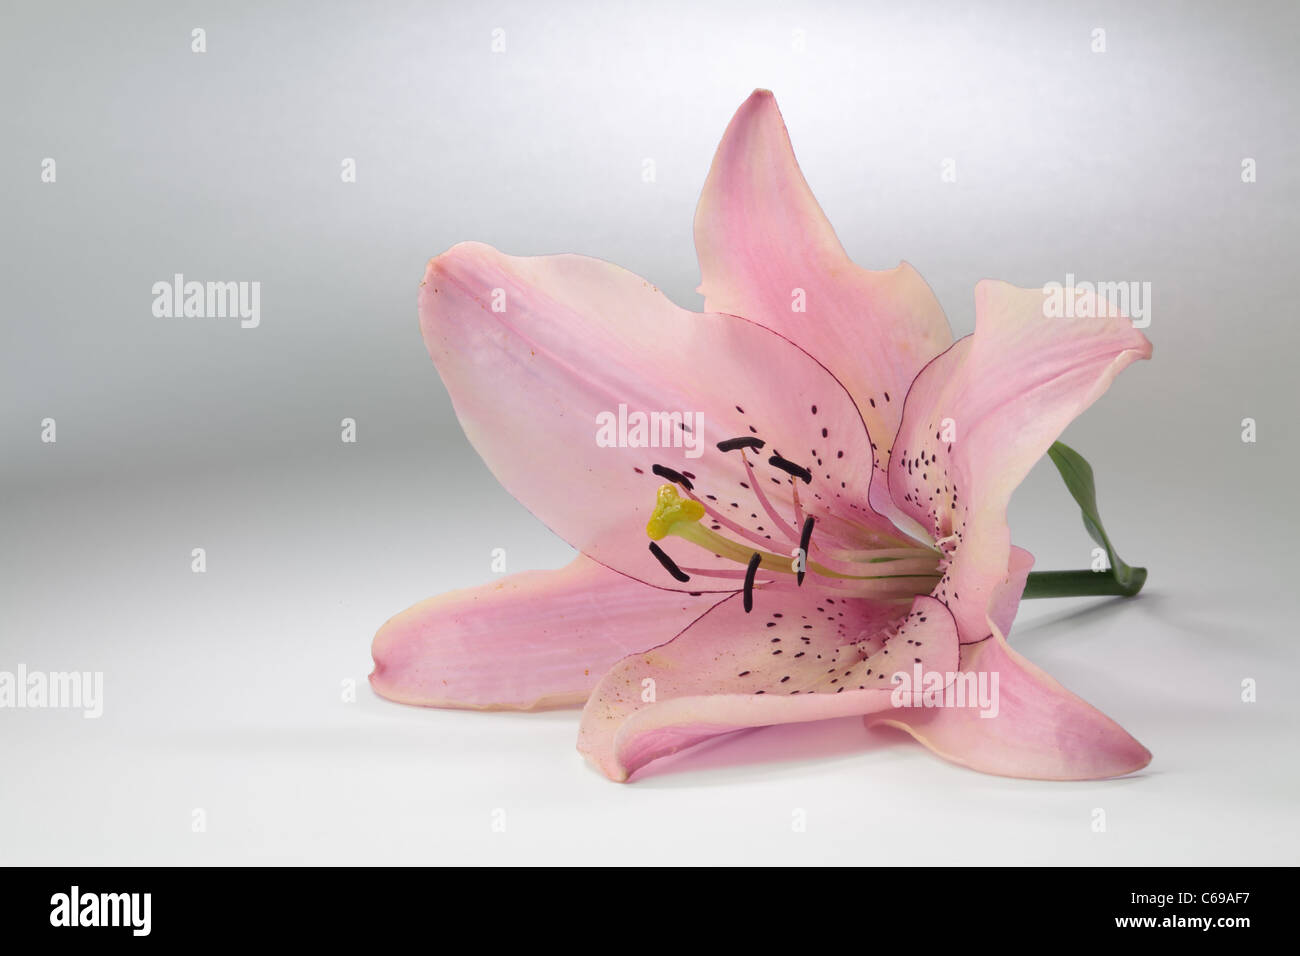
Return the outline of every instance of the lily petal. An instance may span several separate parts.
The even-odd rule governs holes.
[[[1029,574],[1035,562],[1034,556],[1026,550],[1017,546],[1012,546],[1010,550],[1010,561],[1006,576],[994,589],[987,613],[995,628],[1004,634],[1010,633]]]
[[[881,632],[877,609],[855,600],[829,600],[800,593],[790,596],[759,593],[759,599],[768,602],[764,615],[745,615],[734,597],[723,601],[670,643],[622,661],[601,680],[584,709],[577,747],[589,761],[614,781],[622,781],[647,763],[720,734],[751,727],[825,719],[892,709],[893,675],[919,664],[927,671],[956,672],[958,657],[956,630],[950,614],[934,598],[918,597],[892,637]]]
[[[1151,343],[1125,318],[1048,318],[1045,293],[986,279],[976,287],[976,330],[930,363],[917,378],[906,398],[903,421],[889,464],[889,490],[896,504],[940,539],[951,536],[952,560],[948,573],[934,592],[954,612],[963,644],[980,641],[989,635],[986,617],[993,591],[1007,574],[1011,544],[1005,513],[1011,493],[1071,421],[1094,402],[1124,367],[1151,354]]]
[[[452,592],[422,602],[393,617],[376,633],[371,650],[376,664],[369,680],[377,693],[398,703],[477,709],[534,709],[581,705],[599,679],[617,660],[661,643],[704,613],[718,600],[647,586],[581,555],[563,569],[518,573],[485,585]]]
[[[804,511],[818,518],[818,533],[848,546],[863,543],[856,528],[872,524],[893,531],[867,504],[871,460],[869,439],[855,404],[839,382],[813,358],[772,331],[735,316],[692,313],[673,304],[643,279],[606,262],[579,256],[512,258],[482,244],[463,243],[432,260],[419,296],[422,332],[468,438],[505,488],[580,552],[646,582],[689,590],[735,590],[704,577],[676,585],[648,550],[645,527],[664,479],[653,473],[657,463],[684,475],[734,521],[761,535],[773,534],[772,522],[753,501],[739,452],[721,453],[715,443],[738,436],[762,438],[768,445],[754,461],[756,477],[790,522],[794,516],[792,475],[767,464],[773,452],[810,468],[810,483],[799,482]],[[678,413],[678,426],[649,434],[656,447],[604,447],[597,441],[602,415],[615,420],[622,406],[628,414]],[[736,569],[735,563],[697,549],[681,563],[710,569]]]
[[[951,331],[940,304],[920,274],[906,262],[888,271],[869,271],[852,263],[801,173],[782,117],[771,92],[758,90],[737,110],[716,153],[695,216],[695,238],[707,310],[742,315],[778,332],[823,361],[856,399],[883,468],[900,422],[905,391],[922,367],[952,343]]]
[[[983,642],[961,645],[962,670],[979,674],[998,675],[995,716],[986,716],[973,707],[917,708],[867,716],[867,726],[882,724],[902,728],[932,751],[950,761],[985,773],[1022,778],[1053,780],[1086,780],[1119,776],[1140,770],[1151,761],[1151,753],[1114,721],[1073,694],[1008,646],[998,628]]]

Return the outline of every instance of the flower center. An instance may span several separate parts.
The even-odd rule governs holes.
[[[748,481],[744,482],[789,548],[788,555],[772,549],[780,546],[771,535],[760,535],[736,522],[695,494],[692,478],[665,467],[654,465],[653,472],[673,483],[659,486],[655,508],[646,526],[651,552],[677,581],[686,582],[694,575],[743,581],[745,611],[751,610],[755,589],[792,589],[807,585],[835,596],[868,598],[884,602],[908,603],[915,595],[930,593],[943,573],[946,555],[940,548],[926,546],[900,534],[899,547],[860,549],[823,548],[813,540],[815,516],[804,514],[798,495],[798,481],[811,482],[810,470],[774,454],[768,464],[791,475],[794,523],[788,522],[762,490],[745,451],[762,449],[764,442],[753,436],[718,442],[721,452],[739,451]],[[679,566],[658,543],[671,536],[681,538],[722,559],[734,561],[740,568],[724,569]],[[708,515],[711,527],[701,522]]]

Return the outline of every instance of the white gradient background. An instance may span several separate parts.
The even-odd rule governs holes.
[[[659,3],[9,3],[0,17],[0,390],[0,669],[103,670],[106,713],[96,722],[67,711],[0,711],[0,863],[1286,863],[1299,863],[1296,676],[1296,222],[1300,164],[1295,4],[1057,4]],[[388,616],[433,593],[490,580],[490,549],[506,548],[510,570],[560,566],[571,552],[499,488],[463,438],[418,334],[414,300],[426,258],[465,238],[518,254],[581,251],[642,273],[680,304],[698,307],[691,216],[715,146],[735,107],[758,85],[775,90],[806,175],[852,256],[872,269],[909,259],[932,284],[959,335],[973,328],[972,286],[987,275],[1028,286],[1078,277],[1152,282],[1154,361],[1133,367],[1065,437],[1095,463],[1103,513],[1123,556],[1152,569],[1140,599],[1029,602],[1011,637],[1018,649],[1135,733],[1156,755],[1146,772],[1118,782],[1049,784],[985,777],[942,762],[894,730],[865,733],[857,720],[752,731],[665,761],[632,786],[607,783],[574,750],[578,713],[478,714],[404,708],[373,697],[366,684],[371,634]],[[1012,505],[1013,534],[1047,569],[1086,566],[1092,546],[1050,464],[1033,472]],[[262,326],[243,331],[235,320],[154,319],[150,286],[173,275],[262,282]],[[358,420],[358,444],[339,442],[341,418]],[[190,573],[191,548],[207,548],[208,573]],[[191,28],[207,29],[208,53],[189,52]],[[1259,420],[1258,444],[1239,441],[1245,416]],[[358,183],[340,183],[342,158],[356,157]],[[58,420],[58,444],[39,441],[44,417]],[[57,184],[39,182],[45,156],[58,160]],[[1092,28],[1106,28],[1108,52],[1090,53]],[[957,159],[958,183],[939,181],[944,157]],[[1258,183],[1239,180],[1245,156],[1258,160]],[[1245,677],[1258,680],[1258,703],[1239,701]],[[357,680],[358,702],[340,702],[340,681]],[[190,832],[194,807],[207,811],[207,833]],[[1108,832],[1091,832],[1092,809],[1106,810]],[[495,27],[506,30],[507,53],[489,51]],[[657,182],[641,182],[642,159],[655,159]],[[491,832],[493,809],[507,811],[507,832]],[[794,809],[807,811],[807,833],[791,832]]]

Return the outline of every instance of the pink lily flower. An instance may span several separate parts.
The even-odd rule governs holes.
[[[583,704],[578,750],[617,782],[659,757],[736,729],[855,715],[902,728],[943,758],[987,773],[1046,779],[1103,778],[1137,771],[1151,754],[1123,729],[1012,650],[1006,639],[1034,558],[1011,544],[1005,513],[1011,493],[1071,420],[1098,398],[1125,366],[1152,353],[1150,343],[1123,317],[1048,319],[1042,293],[987,280],[976,286],[976,331],[955,342],[935,296],[911,265],[873,273],[850,262],[799,170],[773,95],[758,90],[742,105],[725,133],[703,191],[695,222],[706,314],[680,309],[644,280],[616,266],[579,255],[513,258],[482,244],[462,243],[430,261],[419,299],[423,336],[469,439],[507,490],[582,554],[563,570],[529,572],[422,602],[388,621],[374,638],[372,686],[387,699],[426,706],[523,709]],[[620,409],[681,414],[670,425],[614,448],[596,440],[598,422]],[[995,707],[953,704],[981,679],[996,690]]]

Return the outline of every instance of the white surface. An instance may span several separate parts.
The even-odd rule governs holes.
[[[1204,587],[1182,570],[1196,565],[1174,539],[1158,544],[1148,521],[1113,529],[1120,546],[1153,566],[1151,590],[1136,601],[1039,601],[1025,605],[1012,637],[1018,649],[1125,725],[1156,754],[1147,771],[1122,781],[1061,784],[1001,780],[948,765],[896,731],[866,732],[856,720],[768,729],[724,739],[662,762],[633,784],[613,785],[586,766],[574,748],[577,713],[481,714],[407,708],[373,697],[366,683],[369,636],[389,613],[445,587],[486,579],[489,542],[510,541],[511,569],[563,562],[567,551],[468,464],[440,476],[443,506],[430,503],[426,478],[398,462],[370,460],[362,444],[343,447],[300,471],[212,474],[177,485],[51,490],[5,512],[5,661],[36,669],[105,671],[105,710],[99,721],[65,711],[0,712],[0,862],[33,864],[434,863],[1297,863],[1294,663],[1281,596]],[[1025,493],[1050,501],[1017,539],[1032,548],[1060,539],[1063,555],[1089,547],[1054,474],[1038,470]],[[449,526],[439,511],[449,500],[476,523]],[[1239,681],[1258,678],[1259,703],[1240,703]],[[188,570],[193,546],[208,548],[207,574]],[[357,680],[357,702],[341,702],[341,681]],[[191,832],[192,809],[206,811],[207,831]],[[1092,832],[1093,808],[1105,809],[1107,832]],[[792,829],[795,810],[806,811],[807,832]],[[496,809],[505,810],[505,833],[491,829]],[[40,544],[18,554],[14,541]]]

